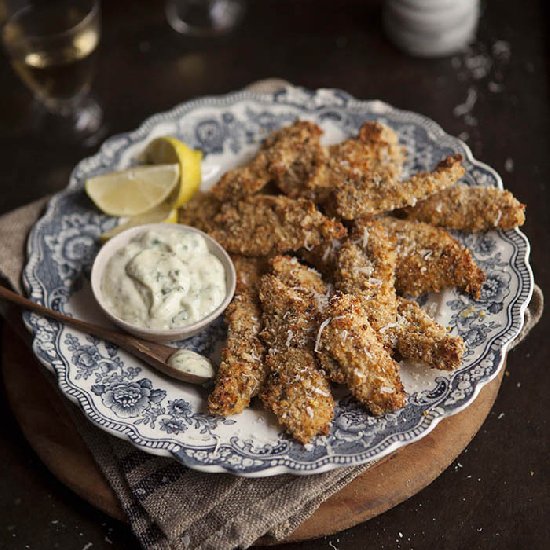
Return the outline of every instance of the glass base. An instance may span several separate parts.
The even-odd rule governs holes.
[[[97,145],[106,135],[106,128],[103,123],[103,112],[99,103],[91,96],[87,96],[69,108],[52,110],[36,99],[33,106],[32,125],[35,133],[47,136],[49,138],[57,140],[62,143],[78,143],[91,147]]]
[[[171,27],[180,34],[199,36],[206,36],[226,33],[232,30],[240,21],[244,13],[245,7],[243,0],[167,0],[165,7],[167,20]]]

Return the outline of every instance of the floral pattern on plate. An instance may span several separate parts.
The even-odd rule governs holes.
[[[342,390],[337,390],[337,409],[330,433],[303,447],[283,433],[268,413],[255,406],[240,415],[225,419],[208,415],[205,405],[208,390],[186,385],[160,375],[112,345],[32,313],[24,314],[25,322],[32,333],[34,354],[53,372],[63,393],[77,404],[91,421],[110,433],[128,440],[145,451],[169,455],[189,467],[208,472],[227,472],[250,476],[264,476],[284,473],[313,474],[339,467],[368,463],[426,435],[442,419],[461,410],[474,400],[482,386],[494,378],[503,364],[507,346],[519,332],[534,283],[528,262],[529,242],[519,230],[473,235],[456,234],[489,275],[478,301],[453,290],[421,298],[420,302],[433,311],[436,319],[466,340],[467,350],[462,367],[452,374],[403,364],[402,375],[409,396],[406,408],[379,418],[372,417]],[[225,170],[246,159],[269,132],[300,117],[316,121],[324,128],[327,142],[335,142],[355,133],[365,119],[378,120],[393,127],[410,153],[404,172],[431,168],[439,159],[455,151],[463,154],[467,172],[463,180],[468,184],[503,187],[497,172],[474,159],[464,143],[444,133],[437,124],[418,114],[400,111],[378,101],[358,101],[340,90],[310,91],[290,86],[273,94],[238,93],[195,100],[148,119],[138,130],[107,139],[97,154],[81,162],[73,171],[68,189],[56,195],[30,235],[24,281],[29,297],[45,305],[92,321],[106,323],[91,296],[89,285],[90,266],[99,247],[98,235],[114,226],[115,220],[97,213],[82,189],[87,177],[132,165],[145,144],[159,135],[171,134],[205,153],[203,186],[206,190]],[[225,337],[225,327],[221,319],[206,331],[177,345],[217,359]]]

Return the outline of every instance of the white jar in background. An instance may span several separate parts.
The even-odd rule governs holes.
[[[479,17],[479,0],[386,0],[384,8],[384,26],[389,37],[396,45],[409,54],[424,57],[450,55],[464,48],[474,37]]]

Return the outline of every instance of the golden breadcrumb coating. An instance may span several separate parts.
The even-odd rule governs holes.
[[[319,274],[288,257],[277,257],[272,260],[273,274],[264,275],[259,282],[259,295],[263,311],[262,319],[264,326],[261,336],[268,349],[266,363],[269,374],[261,397],[266,406],[274,412],[282,426],[301,442],[306,444],[314,435],[327,433],[333,414],[334,403],[327,380],[317,367],[313,350],[322,304],[316,297],[325,290]]]
[[[391,181],[400,179],[405,158],[405,149],[399,143],[397,134],[389,127],[377,122],[366,121],[359,130],[358,136],[344,141],[329,148],[330,185],[335,186],[345,184],[348,180],[355,181],[358,175],[364,176],[368,174],[381,173],[386,174]]]
[[[324,295],[328,290],[319,272],[300,263],[296,257],[282,256],[276,256],[269,261],[274,275],[285,284],[293,288],[298,287],[316,294]]]
[[[267,259],[264,257],[249,257],[238,255],[230,255],[236,271],[236,293],[240,294],[244,292],[253,292],[257,297],[258,285],[261,276],[267,272],[269,267]]]
[[[259,297],[263,310],[263,320],[264,326],[261,336],[270,350],[278,350],[290,347],[298,347],[313,350],[315,338],[319,321],[320,312],[326,304],[328,290],[319,273],[299,263],[296,258],[285,256],[280,256],[271,259],[272,273],[263,276],[259,283]]]
[[[250,400],[259,393],[266,376],[266,369],[264,361],[265,348],[259,337],[261,326],[261,313],[257,287],[260,277],[266,266],[264,259],[232,257],[237,275],[236,294],[225,312],[225,319],[228,326],[228,334],[217,375],[215,386],[209,397],[208,407],[211,414],[226,416],[239,413],[249,406]]]
[[[178,210],[178,223],[194,227],[208,233],[215,228],[213,221],[215,216],[219,213],[222,205],[210,192],[197,192],[191,199],[191,200]]]
[[[328,173],[327,168],[328,156],[326,150],[321,146],[320,141],[322,130],[317,124],[307,121],[298,120],[291,125],[275,132],[266,140],[265,147],[268,158],[270,172],[274,181],[280,190],[290,197],[295,198],[301,197],[314,199],[316,187],[323,187]]]
[[[398,292],[408,295],[417,296],[427,292],[439,292],[444,289],[456,287],[478,299],[486,275],[476,264],[469,251],[444,230],[421,222],[401,220],[390,217],[385,217],[380,219],[390,234],[395,236],[397,243],[396,287]]]
[[[325,313],[326,319],[321,325],[317,351],[326,354],[338,364],[345,384],[356,399],[367,407],[373,415],[379,415],[397,410],[405,405],[406,395],[399,376],[399,367],[385,349],[374,330],[364,316],[361,300],[351,295],[337,293],[331,300]]]
[[[227,171],[211,189],[213,196],[220,201],[236,201],[254,194],[258,192],[267,185],[271,178],[268,169],[268,157],[265,149],[260,149],[256,155],[246,164]]]
[[[358,172],[356,176],[348,180],[334,191],[334,205],[327,211],[334,212],[344,220],[353,220],[362,216],[371,215],[371,216],[416,204],[417,201],[425,199],[431,195],[456,183],[464,174],[461,155],[453,155],[441,161],[433,172],[419,172],[403,182],[394,179],[386,173],[368,173]]]
[[[226,311],[225,316],[228,327],[228,333],[226,345],[223,351],[215,386],[209,397],[208,406],[210,414],[226,416],[239,413],[249,406],[250,400],[259,393],[265,379],[266,371],[264,360],[264,346],[258,337],[261,327],[261,312],[257,299],[250,293],[236,295]]]
[[[300,259],[311,265],[322,274],[326,281],[332,282],[334,274],[337,264],[339,251],[342,245],[347,239],[347,232],[342,239],[334,239],[328,240],[310,249],[302,249],[298,252]]]
[[[448,331],[429,316],[416,302],[402,298],[398,298],[398,310],[397,323],[391,330],[396,341],[396,349],[404,359],[424,364],[433,368],[444,370],[452,370],[458,368],[461,364],[465,347],[463,339],[459,336],[452,336]]]
[[[328,382],[324,376],[316,367],[314,355],[308,350],[303,349],[289,348],[267,356],[266,361],[269,375],[261,394],[261,398],[266,407],[275,414],[279,422],[295,439],[304,444],[308,443],[314,437],[318,435],[327,435],[334,413],[334,402]]]
[[[270,350],[281,350],[289,347],[306,348],[312,348],[316,330],[317,307],[310,294],[302,289],[289,287],[272,274],[263,276],[259,285],[259,293],[263,314],[262,318],[263,324],[263,329],[260,336]]]
[[[334,278],[336,289],[343,293],[350,294],[360,298],[371,326],[378,332],[389,324],[395,322],[397,310],[395,283],[396,258],[395,239],[391,238],[383,224],[376,220],[372,221],[363,220],[361,224],[356,225],[352,234],[352,239],[343,245],[340,252]],[[382,340],[386,339],[381,332]]]
[[[329,219],[318,211],[313,203],[304,199],[292,199],[282,196],[256,195],[246,200],[231,204],[224,204],[219,214],[215,216],[213,222],[214,228],[209,231],[210,235],[231,253],[249,256],[266,256],[315,246],[326,240],[342,237],[346,230],[339,222]]]
[[[525,205],[520,203],[509,191],[496,188],[476,187],[469,187],[465,185],[457,185],[434,195],[406,210],[407,218],[424,222],[437,226],[469,232],[478,232],[499,229],[507,230],[522,226],[525,221]]]

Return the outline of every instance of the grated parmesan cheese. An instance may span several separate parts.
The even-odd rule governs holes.
[[[328,326],[332,319],[328,318],[323,321],[320,326],[316,337],[314,349],[315,353],[320,351],[320,342],[323,330]]]

